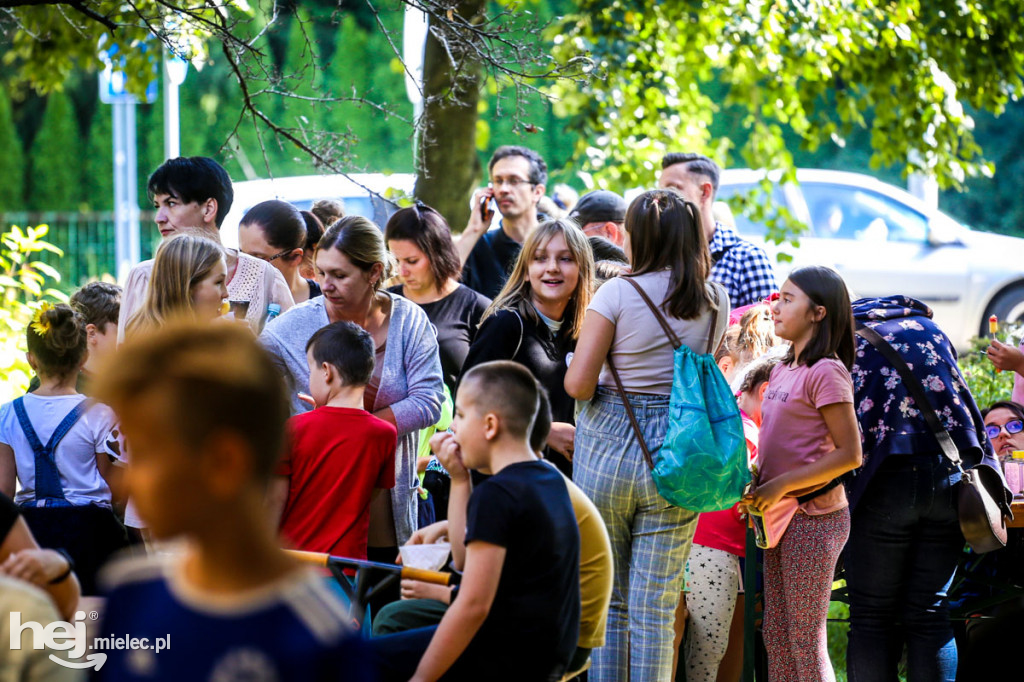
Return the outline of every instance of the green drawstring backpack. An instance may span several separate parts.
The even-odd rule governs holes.
[[[610,357],[608,364],[635,434],[643,451],[659,493],[673,505],[696,512],[716,511],[729,508],[739,500],[750,477],[745,437],[739,409],[731,388],[713,358],[714,339],[720,336],[718,326],[719,317],[718,302],[723,300],[718,284],[709,283],[716,305],[712,313],[706,354],[697,354],[682,343],[658,308],[638,284],[628,276],[621,277],[636,289],[659,322],[674,347],[673,380],[669,411],[669,422],[665,440],[654,457],[647,445]]]

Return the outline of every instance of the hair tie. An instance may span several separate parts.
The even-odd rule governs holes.
[[[47,312],[54,309],[54,306],[48,302],[43,302],[36,311],[30,324],[31,329],[40,337],[45,337],[52,328],[50,321],[44,317]]]

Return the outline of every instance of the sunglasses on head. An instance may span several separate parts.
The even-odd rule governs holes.
[[[994,425],[987,425],[985,428],[987,434],[990,439],[994,439],[999,436],[1002,429],[1005,428],[1006,432],[1011,435],[1019,433],[1024,429],[1024,421],[1018,419],[1007,422],[1004,426]]]

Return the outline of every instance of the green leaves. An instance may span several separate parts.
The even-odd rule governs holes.
[[[564,62],[588,50],[597,67],[594,79],[583,85],[563,81],[551,88],[561,112],[572,116],[582,129],[577,151],[606,185],[619,189],[651,184],[661,155],[669,150],[704,151],[726,165],[742,164],[757,168],[791,168],[791,144],[811,149],[847,137],[855,128],[870,128],[874,166],[899,165],[906,172],[921,171],[935,176],[942,186],[959,186],[965,178],[985,172],[986,166],[972,135],[973,123],[963,104],[1000,113],[1010,97],[1021,95],[1024,70],[1024,24],[1020,20],[1020,3],[1009,0],[986,3],[941,0],[927,3],[905,0],[882,3],[869,0],[811,0],[801,3],[724,0],[719,2],[615,0],[611,3],[580,0],[578,13],[563,19],[553,53]],[[708,128],[725,106],[742,110],[738,128],[713,141]],[[724,91],[724,97],[709,98],[714,90]]]
[[[962,375],[978,405],[983,408],[997,401],[1009,400],[1013,387],[1014,371],[998,372],[986,356],[985,351],[990,344],[989,339],[976,337],[971,340],[970,351],[960,356],[958,362]],[[1018,330],[1007,328],[1001,324],[997,337],[1002,338],[1016,338]]]
[[[43,240],[49,229],[45,224],[23,230],[16,225],[0,237],[0,402],[6,402],[25,391],[32,374],[24,354],[25,331],[35,312],[44,301],[67,301],[67,295],[48,286],[51,280],[55,283],[60,281],[60,275],[55,269],[37,260],[37,255],[45,251],[63,256],[61,249]]]
[[[89,15],[57,2],[9,9],[9,18],[20,30],[12,31],[11,45],[3,57],[4,64],[16,67],[12,81],[20,88],[30,87],[41,94],[59,91],[75,69],[96,70],[105,67],[99,52],[116,45],[121,68],[127,76],[127,89],[134,94],[143,95],[147,87],[157,76],[157,70],[162,58],[162,43],[167,44],[177,54],[201,66],[208,58],[207,45],[212,38],[225,38],[240,48],[247,32],[245,25],[254,12],[246,0],[223,0],[217,3],[174,3],[161,0],[136,0],[127,4],[116,0],[97,0],[86,3]]]
[[[0,211],[20,209],[23,200],[24,180],[24,156],[21,142],[17,134],[12,117],[10,102],[5,92],[0,87],[0,148],[3,152],[0,156],[0,178],[4,178],[0,185]]]
[[[72,210],[77,208],[81,198],[82,180],[79,165],[81,161],[80,136],[69,98],[62,92],[53,92],[48,96],[42,125],[32,145],[30,154],[31,166],[28,176],[28,203],[30,208],[36,210]]]

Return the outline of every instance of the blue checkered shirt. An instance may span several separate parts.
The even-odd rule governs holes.
[[[714,263],[711,269],[710,279],[723,285],[728,291],[731,304],[735,308],[759,302],[778,290],[772,266],[764,250],[750,242],[740,238],[733,229],[716,221],[716,230],[709,246]]]

